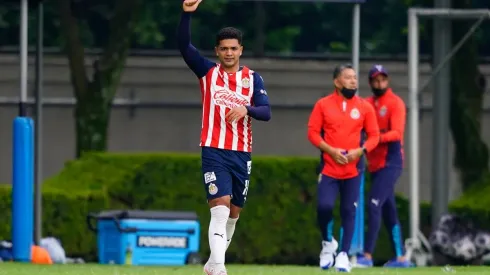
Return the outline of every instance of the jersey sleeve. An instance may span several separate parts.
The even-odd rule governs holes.
[[[184,60],[187,65],[193,72],[198,78],[203,78],[212,67],[216,66],[216,63],[210,61],[202,56],[199,52],[191,43],[191,34],[190,27],[191,17],[191,13],[183,12],[181,16],[180,24],[178,28],[177,37],[179,50]]]
[[[400,98],[393,107],[394,107],[390,112],[390,119],[389,123],[390,127],[388,132],[382,134],[380,140],[382,143],[388,142],[401,141],[404,135],[406,120],[406,107],[403,101]]]
[[[246,106],[248,113],[252,118],[263,121],[269,121],[271,117],[271,110],[268,95],[266,91],[263,79],[257,72],[253,72],[253,80],[254,82],[253,87],[253,91],[252,100],[253,104],[250,106]]]
[[[317,167],[317,171],[316,174],[320,174],[321,173],[323,169],[324,163],[323,155],[324,155],[323,151],[320,150],[320,161]],[[321,129],[320,134],[323,139],[324,139],[324,131],[325,130]]]
[[[317,101],[310,115],[308,123],[308,131],[307,135],[309,140],[314,146],[319,147],[320,144],[323,139],[323,134],[322,130],[323,126],[323,117],[322,101]]]
[[[367,138],[363,146],[366,150],[368,152],[372,151],[378,144],[380,139],[380,133],[378,124],[374,109],[369,102],[365,101],[364,104],[365,114],[363,127],[366,134]]]

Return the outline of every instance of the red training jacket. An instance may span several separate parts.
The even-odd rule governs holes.
[[[385,167],[403,167],[404,152],[403,151],[404,135],[406,119],[406,107],[402,99],[398,96],[389,88],[381,97],[377,98],[373,96],[367,98],[367,101],[374,107],[381,134],[380,141],[377,147],[371,152],[367,154],[368,166],[368,170],[371,172],[375,172]]]
[[[367,139],[363,147],[369,152],[375,148],[379,141],[379,131],[373,107],[365,100],[357,96],[348,100],[344,98],[336,92],[331,94],[318,100],[314,107],[309,119],[308,128],[308,138],[313,145],[318,147],[322,140],[332,147],[347,150],[359,148],[361,143],[361,132],[363,128],[367,135]],[[352,178],[358,175],[358,169],[357,165],[360,160],[343,165],[337,164],[331,156],[323,152],[324,166],[321,174],[338,179],[345,179]],[[321,134],[322,129],[324,134]]]

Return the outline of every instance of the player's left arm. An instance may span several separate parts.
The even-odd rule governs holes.
[[[364,149],[368,152],[372,151],[378,144],[380,139],[380,132],[375,113],[374,108],[366,100],[364,103],[365,114],[363,127],[366,134],[367,138],[363,146]]]
[[[401,141],[404,135],[406,120],[406,107],[403,101],[400,98],[394,105],[392,110],[390,110],[390,127],[388,132],[382,134],[380,138],[380,142],[384,143],[397,141]]]
[[[269,104],[269,100],[262,77],[256,72],[254,72],[253,75],[254,82],[253,87],[253,94],[252,99],[254,104],[250,106],[246,106],[248,115],[257,120],[264,121],[269,121],[271,118],[271,109]]]

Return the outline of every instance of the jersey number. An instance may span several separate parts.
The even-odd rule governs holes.
[[[242,194],[245,196],[247,195],[249,187],[249,180],[245,180],[245,187]]]

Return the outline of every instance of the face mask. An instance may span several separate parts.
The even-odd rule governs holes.
[[[386,88],[382,89],[380,89],[372,88],[372,91],[375,96],[378,97],[382,96],[387,90]]]
[[[357,91],[357,89],[348,89],[344,87],[344,88],[341,89],[340,92],[345,98],[350,99],[354,97]]]

